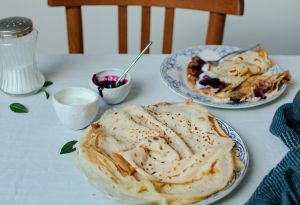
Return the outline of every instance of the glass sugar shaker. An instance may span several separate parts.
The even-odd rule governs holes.
[[[4,92],[8,94],[17,96],[20,95],[27,95],[34,94],[41,89],[45,81],[44,77],[37,67],[35,55],[35,50],[38,32],[33,26],[32,22],[30,19],[23,17],[8,17],[10,18],[1,19],[0,22],[0,89]]]

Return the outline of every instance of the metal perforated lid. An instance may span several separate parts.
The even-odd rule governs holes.
[[[29,18],[23,17],[8,17],[10,18],[5,18],[0,20],[0,38],[13,38],[20,37],[26,35],[32,31],[33,30],[33,26],[32,22]]]

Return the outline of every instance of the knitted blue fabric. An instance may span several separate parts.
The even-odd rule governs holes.
[[[270,128],[270,132],[281,139],[290,150],[280,163],[267,174],[251,197],[246,203],[246,205],[294,205],[300,204],[300,92],[299,90],[292,103],[285,104],[278,108],[275,114]]]

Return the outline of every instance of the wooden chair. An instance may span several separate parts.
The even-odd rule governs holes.
[[[175,8],[192,9],[206,11],[210,12],[207,35],[206,38],[206,44],[222,44],[223,34],[225,22],[226,14],[243,15],[244,0],[48,0],[48,6],[66,6],[66,15],[68,35],[69,51],[71,53],[83,53],[83,36],[82,27],[81,6],[94,5],[118,5],[118,19],[119,23],[118,27],[119,41],[119,53],[127,53],[127,6],[135,6],[137,5],[142,6],[141,37],[141,49],[144,48],[150,39],[150,22],[151,6],[161,7],[165,7],[164,31],[163,42],[163,53],[171,53],[172,49],[173,28],[174,22],[174,12]]]

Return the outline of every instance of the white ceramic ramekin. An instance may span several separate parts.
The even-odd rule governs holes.
[[[74,130],[78,130],[84,128],[92,123],[98,112],[99,106],[99,97],[98,93],[86,88],[80,87],[69,87],[61,90],[55,93],[53,99],[53,103],[55,111],[60,121],[66,126]]]

